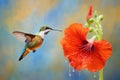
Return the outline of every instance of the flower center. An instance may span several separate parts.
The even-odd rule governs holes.
[[[97,36],[93,36],[92,38],[86,41],[83,45],[79,46],[79,50],[80,49],[82,53],[91,53],[91,52],[93,49],[94,45],[93,44],[96,37]]]

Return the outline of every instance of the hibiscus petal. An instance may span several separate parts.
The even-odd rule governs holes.
[[[65,36],[70,37],[77,38],[80,42],[82,40],[86,40],[86,36],[89,30],[90,29],[83,26],[84,25],[77,23],[75,23],[71,25],[66,29],[65,30]]]
[[[108,42],[104,40],[99,40],[101,41],[95,41],[94,44],[94,49],[90,55],[90,57],[88,59],[89,61],[87,65],[88,70],[92,71],[93,72],[97,71],[103,68],[107,59],[111,56],[112,51],[112,47],[111,46],[109,42],[108,44]]]
[[[86,69],[87,69],[92,72],[95,72],[100,70],[104,67],[105,63],[105,60],[104,62],[100,55],[97,54],[99,53],[94,52],[96,53],[93,53],[90,55],[89,56],[87,59],[88,60]]]
[[[68,59],[70,63],[71,66],[75,69],[79,71],[83,68],[82,65],[83,60],[82,62],[82,57],[83,56],[79,55],[78,51],[77,54],[69,56]]]
[[[94,42],[95,48],[96,50],[104,61],[105,61],[111,56],[112,52],[112,47],[110,43],[105,40],[101,40],[99,41],[95,41],[95,44]]]
[[[69,25],[71,26],[66,29],[65,30],[65,35],[63,39],[62,38],[61,43],[63,47],[65,57],[67,57],[71,55],[73,55],[74,52],[78,51],[79,47],[79,45],[83,44],[84,42],[85,40],[86,42],[86,38],[87,32],[90,30],[87,28],[83,27],[83,25],[81,24],[75,23],[71,25]]]

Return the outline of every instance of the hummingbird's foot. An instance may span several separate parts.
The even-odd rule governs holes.
[[[37,50],[33,50],[33,53],[37,52],[35,51]]]

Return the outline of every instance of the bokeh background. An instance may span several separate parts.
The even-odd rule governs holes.
[[[104,39],[108,40],[112,45],[113,47],[113,53],[111,57],[107,62],[104,69],[104,80],[120,80],[120,27],[120,0],[0,0],[0,80],[98,80],[98,72],[94,73],[89,72],[85,70],[79,71],[81,72],[75,71],[73,71],[73,70],[69,65],[67,61],[64,57],[60,42],[61,37],[62,39],[63,33],[55,32],[51,32],[47,35],[43,45],[34,53],[32,53],[32,52],[25,57],[22,61],[17,61],[20,56],[23,50],[25,44],[17,39],[12,33],[12,32],[16,30],[35,34],[34,33],[38,32],[41,27],[41,26],[46,25],[51,27],[54,28],[63,30],[71,24],[76,22],[85,24],[85,17],[90,5],[93,5],[94,9],[95,10],[104,15],[104,19],[102,22],[103,27],[104,31]]]

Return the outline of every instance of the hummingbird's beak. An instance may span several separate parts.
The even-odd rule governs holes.
[[[62,30],[51,29],[51,30],[56,31],[62,32]]]

